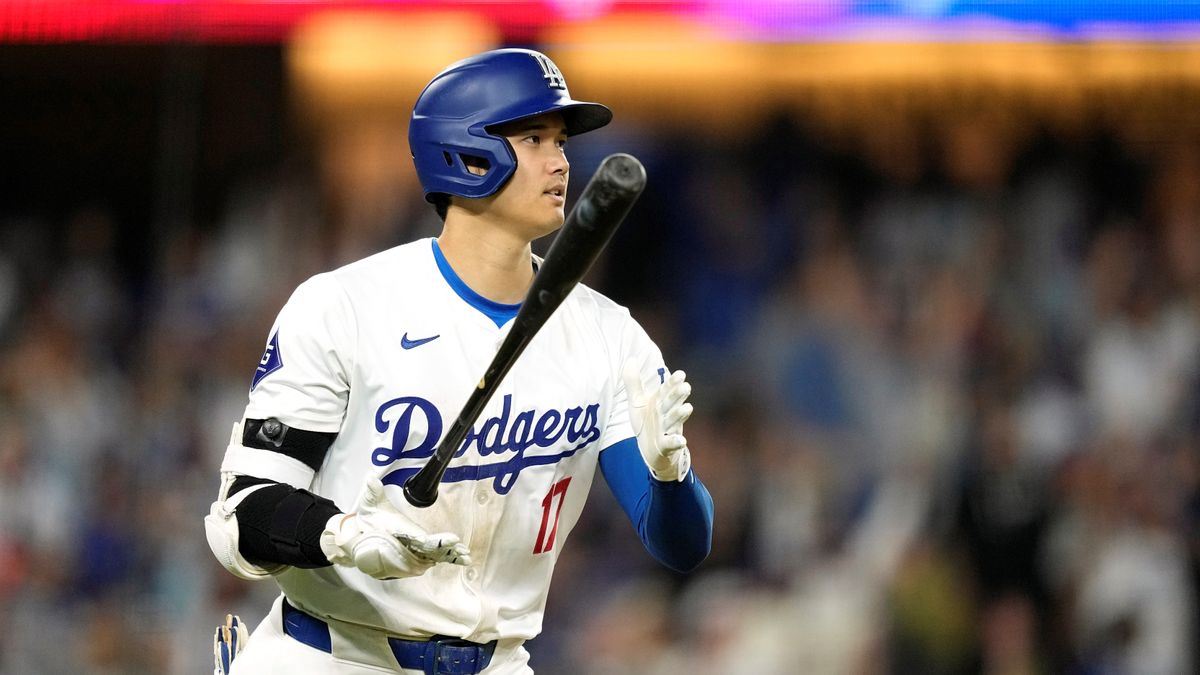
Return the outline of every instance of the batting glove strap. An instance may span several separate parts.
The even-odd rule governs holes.
[[[330,518],[320,537],[320,546],[322,551],[331,563],[346,566],[354,566],[353,547],[355,539],[361,536],[361,531],[353,525],[344,527],[346,520],[356,517],[352,514],[341,513]]]
[[[653,478],[661,482],[682,482],[691,469],[691,461],[690,452],[686,445],[670,455],[663,458],[666,462],[647,463]]]

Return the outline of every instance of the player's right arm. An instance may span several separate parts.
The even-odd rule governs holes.
[[[223,468],[218,496],[205,519],[206,534],[210,547],[220,563],[235,575],[248,579],[264,578],[289,566],[308,568],[327,566],[332,563],[320,547],[320,536],[330,521],[343,513],[333,502],[295,484],[309,485],[315,469],[306,466],[303,470],[292,465],[298,461],[295,439],[319,440],[324,447],[318,452],[321,460],[334,436],[289,427],[275,418],[266,420],[250,419],[234,425],[225,461],[251,450],[277,453],[279,458],[264,456],[257,459],[262,466],[251,474]],[[264,426],[275,435],[290,440],[287,446],[281,442],[275,447],[265,440]]]
[[[355,567],[379,579],[419,575],[438,562],[469,563],[466,550],[453,534],[429,534],[397,510],[384,493],[377,476],[367,480],[355,506],[347,513],[330,500],[308,490],[338,434],[346,408],[356,341],[352,307],[340,285],[328,275],[319,275],[301,285],[281,311],[253,380],[245,419],[235,425],[221,468],[222,481],[218,496],[205,520],[207,540],[218,561],[232,573],[246,579],[264,578],[289,566],[311,568],[335,564]]]
[[[369,478],[352,512],[346,514],[331,501],[302,488],[257,477],[226,473],[222,487],[223,497],[214,502],[205,520],[207,539],[216,557],[229,571],[244,579],[260,579],[289,567],[314,568],[334,564],[353,567],[379,580],[418,576],[440,561],[467,566],[471,561],[467,548],[453,533],[428,533],[397,509],[385,493],[379,476]]]
[[[262,478],[226,472],[222,489],[225,497],[214,502],[205,521],[210,546],[220,562],[235,575],[248,579],[264,578],[287,567],[314,568],[334,564],[353,567],[379,580],[418,576],[439,562],[469,566],[471,560],[466,546],[453,533],[427,533],[390,502],[378,475],[368,479],[351,513],[345,513],[331,501],[302,488]],[[312,433],[287,428],[289,434],[302,437]],[[259,428],[258,420],[249,421]]]

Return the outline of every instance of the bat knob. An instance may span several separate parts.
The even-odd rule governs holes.
[[[433,492],[432,497],[420,495],[406,483],[402,491],[407,501],[413,506],[419,508],[427,508],[436,502],[437,492]]]
[[[628,153],[614,153],[604,159],[598,172],[607,177],[617,189],[638,194],[643,190],[647,179],[645,168],[638,159]]]

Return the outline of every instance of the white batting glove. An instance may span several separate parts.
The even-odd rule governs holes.
[[[355,511],[349,514],[338,514],[329,520],[320,540],[322,550],[331,562],[338,565],[354,567],[375,578],[383,580],[419,576],[439,562],[466,566],[472,563],[468,549],[455,534],[447,532],[429,534],[397,509],[387,496],[379,477],[372,476],[360,496]]]
[[[687,474],[691,465],[687,441],[682,432],[683,423],[692,415],[693,406],[685,401],[692,391],[682,370],[674,371],[661,383],[646,391],[637,363],[631,359],[624,364],[623,377],[628,398],[631,423],[643,458],[655,479],[662,481],[681,481]]]

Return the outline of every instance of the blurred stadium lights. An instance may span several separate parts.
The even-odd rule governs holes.
[[[1099,105],[1094,94],[1100,90],[1129,99],[1131,88],[1164,85],[1193,88],[1200,84],[1200,0],[1080,2],[1076,0],[522,0],[275,1],[261,0],[161,0],[156,2],[57,0],[0,2],[0,43],[131,43],[282,44],[296,102],[302,118],[342,117],[367,110],[402,111],[436,69],[464,55],[501,44],[538,44],[558,60],[580,95],[600,98],[622,108],[623,120],[670,121],[726,128],[786,108],[800,108],[807,118],[860,127],[880,115],[896,112],[865,102],[864,91],[905,90],[903,105],[938,107],[949,91],[1017,99],[1055,115],[1076,116],[1084,107]]]
[[[469,12],[404,13],[363,10],[320,13],[299,24],[286,47],[286,58],[295,93],[309,106],[316,105],[315,113],[334,112],[340,108],[378,108],[408,111],[421,88],[445,65],[475,53],[498,46],[503,39],[499,28],[482,14]]]
[[[870,103],[871,92],[904,91],[897,103],[914,108],[952,111],[945,103],[952,92],[1027,105],[1055,117],[1076,117],[1086,107],[1105,103],[1095,96],[1103,91],[1122,99],[1150,87],[1200,87],[1200,42],[1036,42],[995,39],[975,42],[943,41],[827,41],[763,42],[728,40],[712,27],[672,17],[612,16],[594,21],[557,25],[543,32],[543,43],[579,90],[620,107],[623,115],[651,122],[672,121],[724,129],[785,109],[799,109],[820,125],[845,124],[857,127],[898,111]]]
[[[593,21],[560,24],[544,30],[541,43],[571,79],[574,88],[588,96],[613,103],[631,118],[682,118],[699,125],[726,125],[754,114],[756,102],[766,101],[771,63],[761,53],[769,48],[753,43],[726,40],[711,26],[669,15],[622,15],[607,16]],[[790,64],[780,63],[774,67],[791,68]]]
[[[454,10],[466,7],[502,28],[509,39],[530,39],[543,23],[557,18],[557,13],[542,0],[518,0],[461,2],[456,0],[352,0],[345,2],[329,0],[159,0],[152,2],[129,0],[6,0],[0,3],[0,42],[30,43],[89,42],[157,43],[162,42],[233,43],[278,43],[287,41],[297,27],[313,17],[326,12],[358,11],[395,12],[399,17],[409,13]]]
[[[1088,3],[1078,0],[712,0],[353,0],[344,3],[328,0],[6,0],[0,3],[0,42],[64,42],[97,41],[135,42],[276,43],[287,41],[294,27],[315,15],[328,11],[365,10],[405,13],[468,10],[493,22],[508,41],[534,41],[543,28],[566,22],[591,20],[614,14],[669,15],[690,19],[722,31],[727,38],[758,42],[837,41],[897,41],[1094,40],[1193,41],[1200,35],[1200,0],[1106,0]]]

